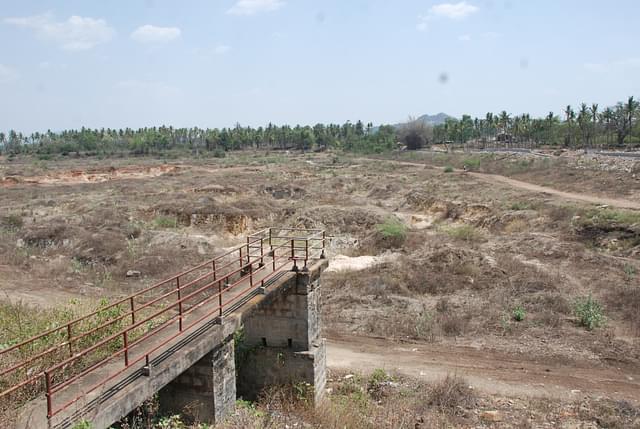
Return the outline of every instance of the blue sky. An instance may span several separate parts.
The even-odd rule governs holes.
[[[537,116],[585,101],[609,105],[630,95],[640,96],[640,0],[535,0],[399,1],[381,0],[184,0],[130,0],[90,1],[0,0],[0,130],[16,129],[22,131],[86,127],[136,127],[160,125],[216,127],[273,123],[308,124],[362,119],[376,123],[392,123],[425,113],[436,113],[484,115],[488,111],[529,112]]]

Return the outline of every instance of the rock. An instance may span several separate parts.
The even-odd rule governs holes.
[[[23,248],[25,244],[24,240],[22,239],[18,239],[16,243],[16,247],[19,248]]]
[[[348,374],[344,376],[344,380],[348,380],[353,378],[355,376],[352,374]]]
[[[128,270],[126,273],[126,277],[140,277],[141,273],[140,271],[134,270]]]
[[[500,422],[504,419],[502,415],[499,411],[495,410],[490,410],[492,411],[483,411],[480,416],[481,419],[488,422]]]

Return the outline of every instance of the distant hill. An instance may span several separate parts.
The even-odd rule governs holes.
[[[421,116],[415,119],[422,121],[426,124],[431,126],[440,125],[445,123],[446,119],[451,118],[455,118],[445,113],[442,112],[434,115],[430,115],[426,114]],[[398,123],[393,125],[394,128],[399,128],[406,123]],[[376,133],[379,127],[374,127],[372,131]]]
[[[444,124],[447,118],[452,118],[452,117],[442,112],[434,115],[430,115],[426,114],[419,117],[416,119],[423,121],[425,124],[434,126]]]
[[[447,118],[454,118],[442,112],[434,115],[430,115],[426,114],[421,116],[415,119],[423,122],[427,125],[433,126],[438,125],[444,124]],[[393,126],[397,128],[405,124],[404,123],[400,123]]]

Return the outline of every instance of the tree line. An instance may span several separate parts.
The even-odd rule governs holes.
[[[640,145],[640,103],[631,96],[625,101],[601,110],[597,103],[590,104],[582,103],[577,110],[567,105],[560,116],[552,112],[542,118],[533,118],[528,114],[513,116],[504,111],[498,114],[489,113],[483,118],[472,118],[468,115],[463,115],[461,119],[448,118],[444,124],[434,127],[433,140],[437,142],[447,142],[465,144],[470,142],[475,144],[535,147],[542,145],[560,146],[572,148],[600,148],[630,145],[635,146]]]
[[[238,124],[232,128],[213,129],[191,128],[175,128],[171,126],[165,126],[134,129],[114,129],[108,128],[94,129],[84,128],[59,132],[48,131],[44,133],[37,132],[27,135],[11,130],[8,134],[0,132],[0,151],[8,155],[27,154],[44,155],[82,153],[86,154],[109,155],[125,152],[136,155],[160,154],[170,151],[190,152],[196,155],[210,153],[221,157],[228,151],[247,149],[270,149],[311,151],[331,148],[357,152],[377,153],[390,150],[396,145],[395,129],[390,126],[382,126],[374,130],[373,125],[358,121],[353,123],[306,126],[277,126],[270,124],[266,127],[244,127]]]
[[[543,118],[533,118],[528,114],[513,116],[504,111],[498,114],[488,113],[482,119],[464,115],[460,119],[448,118],[445,123],[432,127],[418,120],[410,120],[402,126],[384,125],[374,128],[372,123],[365,124],[361,121],[338,124],[317,124],[313,126],[277,126],[271,123],[264,127],[244,127],[239,124],[231,128],[176,128],[169,126],[118,129],[106,128],[39,132],[26,135],[12,130],[7,133],[0,132],[0,153],[7,155],[30,154],[46,157],[59,154],[113,155],[119,153],[138,155],[155,155],[170,152],[189,152],[195,155],[208,154],[221,157],[228,151],[250,149],[310,151],[332,149],[364,153],[380,153],[397,148],[397,142],[402,142],[410,149],[417,149],[434,143],[475,145],[479,146],[536,147],[544,145],[578,148],[602,148],[640,145],[640,103],[630,96],[626,101],[601,110],[597,104],[588,105],[583,102],[577,110],[567,105],[560,116],[551,112]]]

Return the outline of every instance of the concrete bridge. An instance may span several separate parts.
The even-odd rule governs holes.
[[[325,383],[325,343],[320,334],[319,310],[321,274],[327,264],[325,257],[325,232],[318,230],[269,228],[247,237],[246,243],[200,265],[122,299],[99,310],[1,351],[0,398],[22,400],[28,398],[17,427],[32,428],[70,428],[79,421],[88,420],[95,429],[107,428],[137,408],[146,400],[158,393],[162,409],[178,413],[185,408],[199,421],[217,423],[234,410],[236,398],[254,399],[265,386],[303,382],[308,383],[315,401],[321,400]]]

